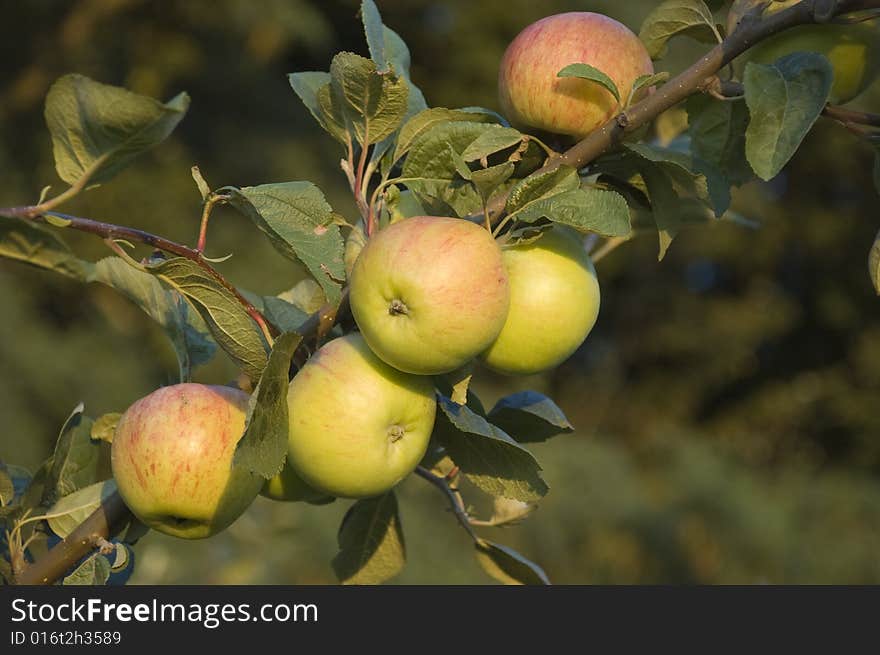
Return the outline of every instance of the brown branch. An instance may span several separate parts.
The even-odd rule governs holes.
[[[92,234],[106,239],[115,240],[119,239],[137,242],[150,246],[156,249],[188,259],[194,262],[234,296],[261,329],[268,329],[269,336],[277,336],[281,331],[265,318],[258,309],[242,296],[240,292],[206,261],[199,250],[138,229],[98,221],[57,212],[42,212],[38,206],[0,208],[0,215],[43,223],[47,223],[46,216],[53,216],[69,221],[67,228]]]
[[[26,566],[15,579],[15,584],[26,585],[49,585],[58,580],[82,558],[96,549],[106,540],[119,531],[132,516],[119,495],[115,492],[102,501],[101,505],[72,532],[37,561]]]

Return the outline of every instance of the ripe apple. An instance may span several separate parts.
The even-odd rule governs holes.
[[[416,216],[394,223],[369,239],[355,263],[350,280],[350,303],[352,313],[366,341],[375,354],[386,363],[402,371],[422,375],[447,373],[462,366],[488,347],[499,334],[506,318],[509,302],[509,288],[499,246],[485,228],[462,219],[443,217]]]
[[[244,432],[248,395],[238,389],[189,383],[184,383],[158,389],[130,406],[121,417],[115,431],[111,449],[112,471],[122,498],[131,511],[145,524],[158,531],[174,536],[191,539],[208,537],[226,528],[239,517],[255,498],[263,483],[263,478],[232,464],[236,446]]]
[[[504,249],[503,256],[510,282],[511,304],[506,322],[498,338],[482,356],[482,360],[492,369],[500,373],[524,375],[537,373],[557,366],[571,355],[583,342],[596,322],[600,304],[600,291],[594,267],[578,236],[564,227],[555,226],[544,233],[538,241]]]
[[[499,95],[503,111],[513,124],[582,138],[610,119],[622,109],[611,93],[597,82],[572,77],[558,78],[557,73],[571,63],[586,63],[603,72],[613,80],[623,101],[627,100],[637,77],[654,74],[653,62],[640,39],[624,25],[604,15],[590,12],[569,12],[546,17],[526,27],[509,45],[502,59],[499,75]],[[648,89],[642,89],[636,95],[636,101],[648,93]]]
[[[314,489],[304,482],[287,461],[280,473],[266,481],[261,490],[260,495],[276,501],[296,502],[301,501],[316,504],[324,504],[333,500],[333,496],[328,496]]]
[[[436,409],[432,379],[398,371],[376,357],[360,334],[352,333],[328,342],[311,357],[290,383],[288,393],[289,419],[288,463],[304,481],[318,491],[334,497],[360,498],[375,496],[387,491],[415,469],[425,452],[432,432]]]
[[[792,28],[759,43],[744,54],[743,62],[750,61],[763,64],[770,64],[780,58],[795,52],[816,52],[825,56],[831,63],[834,75],[829,101],[834,104],[845,104],[861,94],[880,74],[880,19],[849,25],[839,24],[803,25]],[[734,27],[745,12],[755,4],[754,0],[739,0],[732,8],[729,17],[730,27]],[[764,15],[771,15],[792,6],[802,0],[787,0],[772,2],[765,10]]]

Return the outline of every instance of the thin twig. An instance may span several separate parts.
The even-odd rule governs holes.
[[[470,521],[471,520],[467,513],[461,500],[461,496],[454,491],[449,485],[445,478],[435,475],[422,466],[418,466],[415,470],[416,474],[429,482],[444,493],[449,501],[454,514],[459,523],[466,531],[471,538],[475,541],[479,539],[472,527]]]

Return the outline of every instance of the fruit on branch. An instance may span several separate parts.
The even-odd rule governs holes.
[[[654,73],[652,60],[640,39],[624,25],[604,15],[590,12],[569,12],[544,18],[525,28],[509,45],[502,59],[499,75],[499,96],[504,113],[514,124],[582,138],[610,119],[622,109],[612,94],[598,82],[572,77],[558,78],[557,73],[570,64],[585,63],[605,73],[616,85],[623,102],[627,101],[636,78]],[[638,91],[634,100],[640,100],[649,90]]]
[[[288,440],[288,463],[305,482],[320,492],[336,497],[359,498],[379,495],[390,489],[415,469],[425,453],[432,432],[436,409],[432,379],[398,371],[377,358],[360,334],[352,333],[327,343],[313,355],[290,382],[288,396],[290,426]]]
[[[600,303],[600,291],[594,267],[578,234],[559,225],[545,231],[537,241],[504,249],[503,256],[510,282],[511,304],[506,322],[498,338],[482,356],[482,360],[495,371],[506,374],[522,375],[539,373],[557,366],[575,352],[585,339],[597,320]]]
[[[275,501],[297,502],[301,501],[316,504],[324,504],[332,501],[333,497],[317,491],[304,482],[292,467],[286,462],[280,473],[265,482],[259,494]]]
[[[814,52],[824,55],[831,63],[834,75],[829,101],[834,104],[845,104],[861,94],[880,74],[880,18],[872,21],[848,25],[842,24],[827,24],[801,25],[785,31],[757,44],[742,56],[742,65],[749,61],[762,64],[770,64],[778,59],[795,52]],[[738,0],[731,9],[728,20],[729,27],[734,28],[744,14],[755,5],[755,0]],[[764,15],[771,15],[797,4],[802,0],[787,0],[772,2],[765,10]]]
[[[399,370],[420,375],[442,374],[459,368],[485,350],[499,334],[506,318],[509,304],[509,288],[500,248],[487,230],[466,220],[455,218],[419,216],[396,222],[372,237],[361,252],[353,268],[350,283],[351,311],[367,343],[380,359]]]
[[[232,464],[236,446],[244,432],[248,395],[238,389],[189,383],[184,383],[158,389],[130,406],[121,417],[115,431],[111,451],[112,471],[122,498],[131,511],[145,524],[158,531],[174,536],[192,539],[208,537],[226,528],[240,516],[255,498],[264,482],[263,478]]]

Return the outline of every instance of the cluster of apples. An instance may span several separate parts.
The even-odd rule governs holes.
[[[601,297],[595,271],[577,233],[555,225],[535,241],[503,248],[484,227],[458,218],[419,216],[395,222],[369,239],[357,257],[350,278],[350,306],[359,330],[324,344],[289,382],[289,431],[287,463],[280,474],[268,482],[233,463],[236,446],[244,431],[249,395],[233,388],[186,383],[162,388],[131,405],[118,424],[112,447],[113,473],[125,503],[147,526],[186,539],[207,537],[229,526],[261,492],[272,499],[320,502],[336,497],[359,498],[381,495],[413,471],[426,452],[436,413],[434,376],[452,373],[476,360],[499,373],[518,375],[533,374],[556,367],[580,346],[596,322]],[[557,77],[558,72],[570,63],[586,63],[609,75],[623,98],[628,98],[638,77],[653,74],[653,62],[638,37],[617,21],[592,12],[574,12],[546,17],[523,30],[505,52],[499,75],[500,103],[513,124],[581,138],[609,120],[622,107],[606,88],[589,80]],[[797,29],[768,43],[756,56],[762,61],[806,48],[828,55],[835,72],[834,100],[846,101],[861,91],[876,75],[880,60],[876,26],[825,26]],[[738,0],[731,14],[734,22],[755,0]],[[792,5],[793,1],[773,2],[771,12]]]

